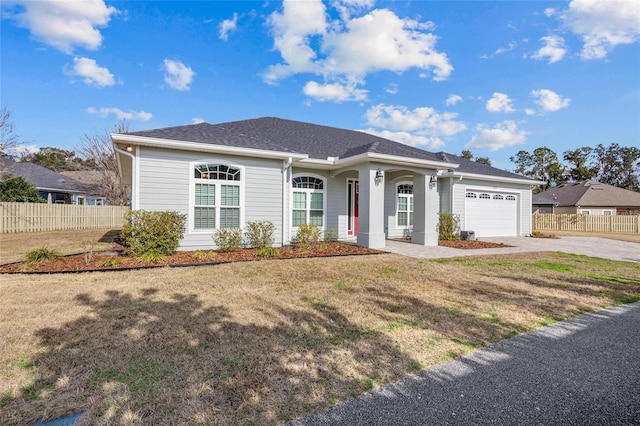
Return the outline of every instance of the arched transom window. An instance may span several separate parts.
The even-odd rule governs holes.
[[[193,229],[200,230],[240,227],[241,209],[241,169],[236,167],[222,164],[198,164],[193,167],[195,184],[194,191],[193,222]]]
[[[324,179],[312,176],[303,175],[292,178],[292,227],[298,227],[304,224],[313,224],[323,228],[324,226],[324,204],[325,198]]]

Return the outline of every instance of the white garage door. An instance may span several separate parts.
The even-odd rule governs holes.
[[[516,195],[507,193],[474,191],[467,190],[465,196],[465,225],[463,230],[471,230],[475,232],[476,237],[511,236],[518,236],[518,201]]]

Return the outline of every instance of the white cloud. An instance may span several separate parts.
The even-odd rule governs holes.
[[[345,81],[356,81],[363,86],[367,74],[382,71],[401,73],[412,68],[428,71],[435,81],[444,80],[454,71],[446,55],[436,50],[437,37],[432,34],[433,23],[401,18],[387,9],[375,9],[361,16],[352,17],[352,15],[372,6],[373,2],[368,0],[336,1],[331,4],[340,11],[340,18],[331,22],[325,4],[318,0],[302,1],[284,0],[282,11],[274,12],[267,21],[274,40],[274,48],[280,53],[283,62],[269,66],[263,75],[264,81],[271,84],[296,74],[309,73],[322,76],[325,80],[323,86],[328,86]]]
[[[397,84],[395,83],[390,83],[385,90],[387,93],[392,94],[394,95],[399,93],[399,89]]]
[[[304,86],[303,90],[304,94],[319,101],[333,101],[339,103],[346,101],[355,101],[366,100],[368,91],[361,89],[357,89],[354,84],[342,84],[337,82],[335,83],[321,84],[314,81],[310,81]]]
[[[530,115],[535,115],[535,110],[530,108],[526,108],[525,111],[526,115],[532,116]]]
[[[508,43],[508,47],[499,48],[493,53],[497,55],[498,54],[507,53],[505,52],[511,51],[517,47],[517,43],[514,41],[512,41]]]
[[[148,121],[153,117],[152,114],[144,111],[135,111],[131,110],[127,111],[124,111],[119,108],[115,107],[104,107],[97,109],[90,107],[86,109],[88,113],[100,116],[100,117],[105,118],[110,115],[114,115],[118,120],[135,120]]]
[[[220,26],[219,38],[223,40],[227,40],[229,32],[235,31],[237,27],[238,15],[237,13],[234,13],[232,19],[227,19],[222,22]]]
[[[423,107],[410,110],[405,107],[379,104],[368,109],[365,115],[367,122],[372,128],[363,131],[414,146],[425,146],[430,149],[440,148],[444,143],[442,138],[452,137],[468,128],[463,122],[457,121],[457,114],[448,112],[440,113],[429,107]],[[373,127],[381,129],[376,131]]]
[[[449,106],[453,106],[457,104],[458,103],[463,101],[463,99],[461,96],[454,94],[450,94],[445,102],[445,105]]]
[[[523,130],[519,130],[516,123],[510,120],[506,120],[501,123],[496,124],[492,129],[484,124],[479,124],[476,128],[477,132],[465,146],[468,149],[488,149],[491,151],[495,151],[505,147],[523,144],[525,143],[528,133]]]
[[[179,91],[186,91],[190,90],[190,86],[196,73],[189,67],[177,60],[172,60],[164,58],[164,68],[167,74],[165,74],[164,81],[172,88]]]
[[[541,107],[543,111],[547,112],[551,112],[559,110],[568,107],[570,103],[571,99],[563,97],[552,91],[547,89],[542,89],[538,90],[531,90],[531,96],[535,98],[535,103]]]
[[[563,37],[553,36],[547,36],[540,39],[545,45],[541,48],[532,56],[534,59],[543,60],[544,58],[548,58],[549,64],[557,62],[563,59],[567,51],[564,41]]]
[[[544,11],[544,15],[548,17],[550,17],[556,14],[556,9],[552,8],[546,8]]]
[[[561,15],[567,27],[575,34],[582,37],[583,47],[580,55],[584,59],[602,59],[618,45],[636,43],[640,37],[640,2],[633,0],[573,0]]]
[[[423,147],[432,150],[439,149],[445,145],[444,141],[438,137],[421,136],[413,133],[397,131],[397,132],[386,130],[379,131],[375,129],[370,128],[368,129],[361,129],[360,131],[404,144],[415,147]]]
[[[75,47],[82,47],[90,50],[94,50],[100,47],[103,39],[98,28],[107,26],[112,15],[119,13],[114,6],[108,6],[101,0],[66,1],[62,0],[41,0],[35,1],[21,0],[12,2],[20,6],[20,11],[14,14],[9,11],[8,16],[17,21],[19,25],[28,29],[34,39],[56,48],[64,53],[71,54]]]
[[[197,124],[204,123],[205,121],[204,119],[199,117],[194,117],[196,118],[192,118],[192,124]]]
[[[75,57],[73,60],[73,67],[65,67],[65,74],[72,76],[77,76],[82,77],[84,83],[91,86],[95,86],[100,88],[114,85],[115,83],[114,77],[106,67],[99,66],[95,60],[82,57]]]
[[[486,109],[490,112],[503,112],[507,113],[515,111],[512,104],[513,101],[510,99],[508,95],[497,92],[493,92],[493,97],[486,102]]]

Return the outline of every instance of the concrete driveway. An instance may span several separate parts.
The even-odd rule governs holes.
[[[524,237],[504,237],[480,238],[484,241],[507,244],[512,247],[485,249],[456,249],[438,246],[430,247],[391,240],[387,240],[384,251],[417,258],[438,258],[477,255],[487,255],[528,252],[551,251],[558,251],[622,261],[640,262],[640,243],[620,241],[597,237],[563,236],[555,239]]]
[[[518,336],[475,352],[465,357],[425,370],[420,373],[339,405],[329,410],[312,414],[290,424],[311,426],[328,425],[547,425],[640,425],[640,302],[580,316]]]

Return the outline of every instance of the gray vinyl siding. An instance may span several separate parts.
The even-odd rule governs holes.
[[[452,178],[440,178],[438,181],[438,190],[440,198],[440,213],[451,213],[452,209]]]
[[[186,152],[142,147],[139,152],[140,156],[138,174],[140,187],[138,208],[146,210],[166,210],[177,211],[188,216],[193,213],[190,203],[191,168],[189,163],[197,161],[234,164],[244,167],[242,179],[244,194],[244,221],[271,221],[276,227],[274,234],[276,245],[282,245],[282,190],[283,186],[282,161],[233,156],[205,154],[194,152]],[[210,249],[214,247],[212,238],[214,231],[203,232],[191,230],[189,218],[184,238],[180,244],[180,249],[185,250]]]
[[[532,192],[529,185],[511,183],[495,182],[490,182],[479,180],[462,179],[462,181],[454,183],[452,192],[453,200],[453,213],[459,216],[461,230],[465,230],[465,197],[466,189],[481,190],[485,190],[489,192],[508,192],[517,195],[519,204],[518,209],[518,235],[522,236],[526,236],[531,234],[532,221],[531,212]]]

